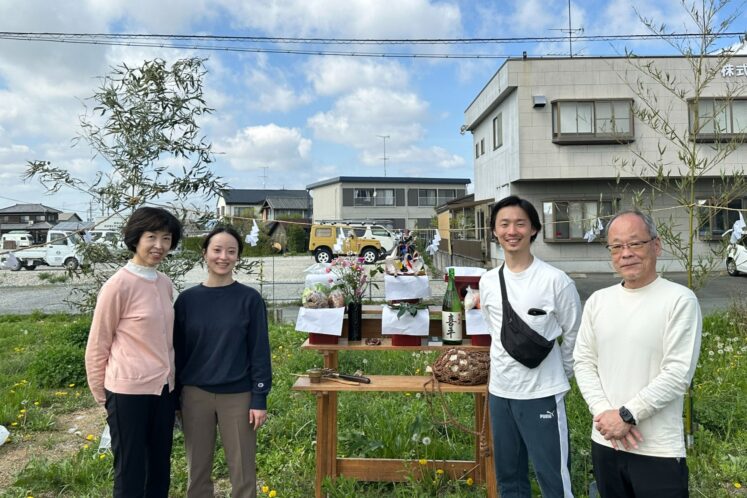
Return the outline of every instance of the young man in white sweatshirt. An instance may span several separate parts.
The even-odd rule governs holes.
[[[594,293],[586,302],[574,354],[577,384],[593,415],[592,440],[592,458],[597,486],[602,497],[670,498],[688,497],[688,473],[682,421],[683,398],[696,368],[701,340],[702,316],[696,296],[688,288],[659,277],[656,271],[656,261],[662,249],[655,225],[650,217],[632,209],[618,214],[607,225],[607,242],[614,268],[623,279],[621,283]]]
[[[572,353],[581,315],[580,300],[573,281],[563,272],[532,255],[530,248],[542,227],[536,209],[529,201],[510,195],[496,203],[491,213],[493,234],[503,249],[505,262],[503,269],[507,300],[517,317],[546,342],[548,353],[535,367],[528,367],[508,351],[501,341],[501,330],[508,314],[504,307],[500,274],[501,268],[496,268],[484,274],[480,281],[481,307],[492,337],[489,401],[497,480],[502,498],[528,498],[532,497],[528,474],[528,463],[531,459],[543,497],[573,497],[571,489],[569,435],[563,395],[570,389],[569,379],[573,373]]]

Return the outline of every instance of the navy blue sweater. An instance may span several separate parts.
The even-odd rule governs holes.
[[[249,409],[266,409],[266,399],[271,387],[271,359],[265,303],[257,291],[237,282],[220,287],[195,286],[182,292],[175,303],[174,341],[177,381],[178,386],[188,385],[195,386],[212,393],[234,393],[251,391],[252,395]]]

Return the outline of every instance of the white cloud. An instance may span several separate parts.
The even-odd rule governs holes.
[[[295,128],[285,128],[272,124],[261,126],[253,126],[244,128],[231,137],[217,143],[215,150],[225,154],[225,158],[234,169],[242,171],[267,167],[273,170],[289,170],[305,164],[309,159],[312,141],[303,137],[300,131]]]
[[[461,156],[453,153],[442,147],[436,146],[426,147],[410,146],[396,149],[391,153],[387,152],[388,168],[398,168],[425,165],[431,168],[438,168],[443,170],[463,167],[467,165],[465,159]],[[366,150],[361,155],[361,162],[368,165],[382,165],[383,163],[381,151],[378,155],[374,150]]]
[[[392,145],[411,143],[420,139],[424,132],[421,122],[427,117],[428,104],[413,93],[401,93],[375,88],[363,88],[343,97],[336,102],[330,111],[315,114],[308,119],[308,126],[313,129],[315,136],[332,142],[346,144],[358,148],[367,148],[377,143],[377,135],[389,135]]]
[[[452,36],[460,32],[461,18],[459,7],[448,3],[425,0],[401,0],[397,2],[361,0],[262,0],[251,2],[240,0],[221,0],[220,4],[232,14],[231,21],[235,27],[260,29],[275,36],[311,37],[334,36],[353,38],[360,38],[362,33],[371,38],[427,38]]]
[[[307,79],[312,85],[316,93],[320,95],[336,95],[351,91],[357,88],[366,87],[393,88],[407,88],[409,81],[409,75],[406,69],[398,62],[391,61],[385,62],[337,57],[312,58],[308,64]]]

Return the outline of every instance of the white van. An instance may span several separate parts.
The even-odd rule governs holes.
[[[33,239],[31,234],[27,232],[17,232],[13,231],[0,236],[0,248],[5,249],[15,249],[23,247],[30,247],[33,243]]]

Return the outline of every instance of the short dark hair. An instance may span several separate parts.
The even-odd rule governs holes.
[[[234,237],[238,244],[238,254],[240,257],[243,251],[244,244],[242,239],[240,235],[237,230],[230,226],[217,226],[210,232],[206,235],[202,243],[202,247],[203,251],[206,251],[213,236],[214,236],[220,233],[226,233]]]
[[[490,229],[492,234],[495,229],[495,225],[498,211],[503,208],[511,206],[518,206],[526,213],[530,221],[532,228],[536,230],[535,234],[530,237],[530,242],[534,242],[537,236],[540,232],[542,228],[538,213],[533,204],[525,199],[512,195],[502,199],[494,205],[491,211],[490,222]]]
[[[165,209],[152,207],[140,207],[134,211],[127,221],[123,231],[125,245],[132,252],[136,252],[136,248],[139,241],[144,232],[148,231],[152,232],[164,230],[170,233],[172,237],[170,249],[174,249],[178,244],[181,238],[182,227],[178,219],[171,213]]]

